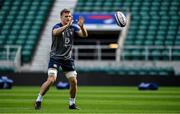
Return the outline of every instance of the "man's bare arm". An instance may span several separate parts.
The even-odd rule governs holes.
[[[88,33],[85,27],[83,26],[79,28],[81,29],[78,33],[80,37],[88,37]]]

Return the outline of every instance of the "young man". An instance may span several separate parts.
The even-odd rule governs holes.
[[[70,94],[69,105],[69,109],[79,109],[75,104],[75,100],[77,88],[77,78],[76,80],[77,75],[76,71],[74,67],[74,61],[71,56],[71,55],[73,40],[74,33],[76,33],[81,37],[87,37],[88,35],[86,28],[83,26],[84,22],[84,18],[83,17],[79,17],[77,24],[73,24],[73,21],[72,16],[70,10],[66,9],[64,9],[60,12],[60,16],[61,22],[56,24],[53,28],[52,31],[52,43],[51,47],[50,58],[48,68],[48,76],[47,81],[44,82],[41,87],[40,90],[39,94],[36,100],[35,107],[37,110],[41,108],[41,104],[43,97],[46,93],[50,87],[56,80],[59,67],[61,67],[64,73],[70,84]]]

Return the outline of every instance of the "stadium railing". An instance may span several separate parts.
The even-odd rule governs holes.
[[[180,46],[166,47],[168,46],[126,46],[122,48],[118,47],[112,47],[109,45],[103,45],[105,46],[99,45],[81,45],[77,46],[74,46],[74,51],[73,55],[77,62],[77,70],[80,72],[101,72],[110,74],[127,75],[153,75],[151,76],[158,75],[175,75],[180,74],[179,69],[179,64],[178,66],[180,55]]]
[[[110,45],[77,45],[79,46],[74,46],[74,51],[73,55],[76,60],[84,60],[82,59],[91,60],[112,60],[114,61],[119,60],[123,61],[127,60],[131,60],[148,61],[176,61],[180,60],[180,46],[126,46],[122,48],[119,47],[116,48],[110,47]],[[116,50],[119,48],[120,48],[121,53],[118,53]],[[119,54],[116,54],[117,53]]]
[[[21,46],[11,45],[7,45],[5,46],[0,46],[0,69],[3,69],[4,71],[8,70],[6,71],[16,71],[20,69],[21,65],[21,55],[22,57],[21,52]]]
[[[100,69],[101,71],[103,70],[109,72],[109,68],[112,67],[114,73],[124,74],[124,72],[129,74],[130,71],[133,71],[132,74],[136,74],[140,72],[141,70],[140,74],[145,74],[150,72],[150,74],[173,74],[172,71],[173,73],[172,67],[176,69],[177,70],[179,70],[177,64],[173,64],[177,62],[179,62],[180,54],[180,46],[169,47],[157,46],[151,46],[153,47],[147,46],[126,46],[121,49],[121,53],[116,54],[119,47],[117,47],[113,48],[108,45],[77,45],[79,46],[74,46],[73,51],[73,55],[76,60],[77,61],[79,66],[82,67],[83,65],[83,70],[85,70],[86,66],[92,66],[92,70],[88,67],[87,68],[88,71]],[[15,71],[20,72],[21,70],[21,59],[22,55],[21,52],[21,48],[22,47],[18,46],[6,45],[8,46],[0,46],[0,70],[3,69],[7,69],[4,71]],[[153,53],[153,51],[157,51],[158,49],[160,53]],[[157,63],[160,61],[164,62],[162,66],[162,63]],[[132,51],[136,50],[137,48],[137,53],[133,52]],[[137,60],[141,62],[142,63],[136,63]],[[147,64],[144,68],[143,66],[146,62]],[[139,68],[133,66],[140,66]],[[127,50],[129,50],[129,53],[127,53]],[[158,61],[155,64],[154,61]],[[174,63],[172,64],[168,64],[172,62]],[[156,57],[154,58],[152,60],[152,57]],[[162,59],[162,58],[166,58],[167,59]],[[126,70],[126,68],[128,69],[130,70]],[[81,68],[78,69],[81,70]],[[138,51],[141,50],[140,52]],[[166,53],[163,52],[165,51]]]

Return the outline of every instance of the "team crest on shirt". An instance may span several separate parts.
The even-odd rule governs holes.
[[[73,33],[71,30],[70,32],[71,36]]]
[[[57,65],[55,64],[53,64],[53,67],[57,68]]]
[[[70,43],[70,39],[69,38],[65,38],[65,43],[66,45]]]

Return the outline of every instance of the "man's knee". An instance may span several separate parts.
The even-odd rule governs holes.
[[[67,79],[70,79],[70,80],[74,78],[76,79],[77,76],[77,72],[75,71],[66,72],[65,75]],[[70,79],[70,78],[72,78]]]
[[[49,68],[48,71],[48,79],[47,80],[51,85],[54,84],[55,80],[56,82],[57,74],[57,69],[51,68]]]
[[[52,76],[50,76],[49,75],[48,80],[54,83],[56,81],[56,77]]]
[[[76,77],[71,77],[73,78],[70,78],[71,83],[76,84],[77,84],[77,80]]]
[[[77,72],[75,71],[69,71],[71,72],[66,72],[65,74],[67,78],[69,81],[70,85],[75,87],[77,85],[77,81],[76,76],[77,78]]]

